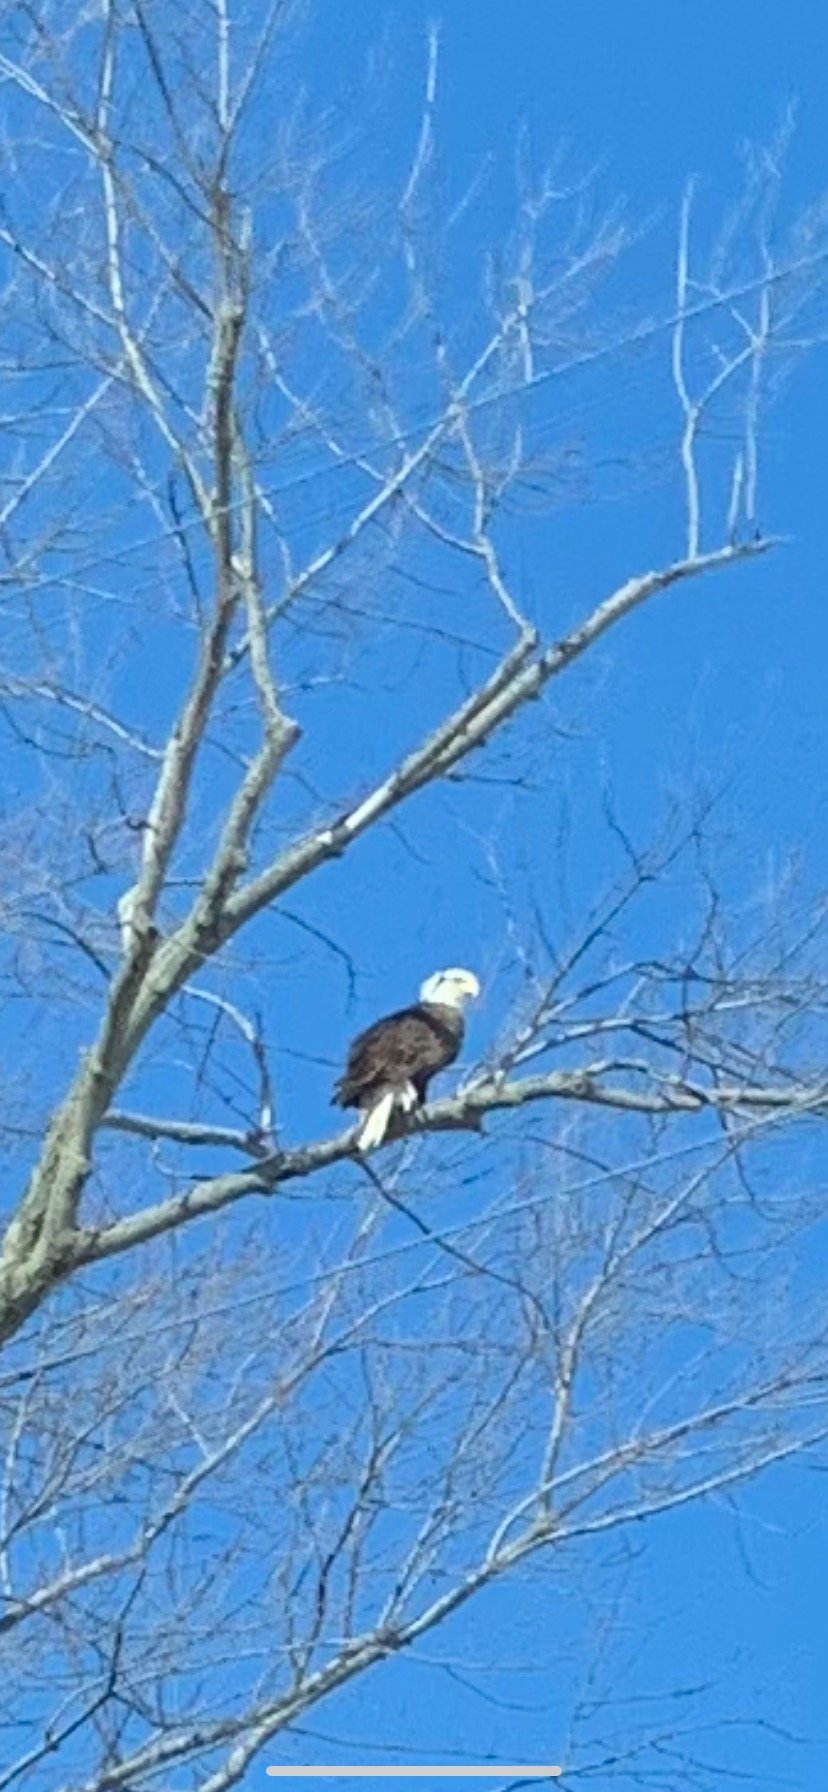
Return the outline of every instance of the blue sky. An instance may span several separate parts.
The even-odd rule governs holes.
[[[797,105],[798,123],[785,174],[783,212],[794,213],[823,189],[823,57],[828,44],[828,20],[820,7],[528,6],[477,8],[457,0],[440,19],[442,50],[437,122],[439,189],[451,200],[486,168],[485,196],[462,242],[464,277],[474,280],[475,257],[507,224],[513,197],[514,144],[519,127],[527,128],[538,166],[565,141],[575,170],[598,166],[601,197],[624,196],[632,222],[643,226],[622,302],[662,316],[670,310],[675,224],[686,179],[697,177],[700,234],[726,213],[739,189],[742,140],[768,141],[789,104]],[[805,851],[806,878],[819,885],[826,871],[825,749],[828,744],[823,688],[828,621],[824,599],[823,436],[828,390],[828,357],[818,351],[795,369],[788,389],[766,421],[759,521],[791,539],[779,555],[757,566],[671,595],[632,620],[598,650],[597,669],[578,670],[551,692],[553,715],[576,734],[558,756],[548,826],[562,791],[583,819],[573,851],[585,854],[584,875],[594,895],[594,817],[583,808],[601,779],[611,782],[623,815],[647,836],[670,799],[686,800],[700,783],[722,794],[722,832],[753,895],[791,852]],[[543,402],[555,440],[599,461],[591,503],[558,509],[509,535],[510,567],[529,611],[553,634],[628,575],[671,558],[681,549],[681,493],[672,460],[677,414],[666,374],[666,340],[642,372],[622,360],[592,384],[570,375]],[[311,12],[310,38],[302,37],[294,66],[316,100],[334,107],[368,95],[367,130],[393,170],[404,165],[418,120],[429,8],[412,3],[395,9],[375,0],[357,10],[335,1]],[[439,707],[419,706],[408,677],[413,660],[388,679],[388,701],[364,742],[378,771]],[[379,1003],[400,983],[397,908],[375,904],[365,996]],[[427,870],[428,905],[417,962],[459,955],[449,892],[436,893]],[[407,877],[416,893],[418,866],[386,837],[364,843],[355,875],[373,888],[374,873]],[[324,878],[309,899],[320,920],[341,914],[337,885],[326,907]],[[432,814],[413,810],[410,824],[416,845],[434,844]],[[627,455],[645,457],[641,496],[625,465]],[[360,729],[360,718],[343,696],[342,726]],[[524,822],[530,855],[538,824],[534,808]],[[602,706],[600,730],[589,713],[598,692]],[[317,749],[329,768],[326,735]]]
[[[384,828],[285,905],[336,939],[358,968],[352,992],[341,961],[286,920],[263,923],[260,939],[285,978],[263,993],[240,976],[238,993],[261,1000],[280,1070],[280,1115],[290,1142],[328,1130],[330,1078],[355,1027],[405,1000],[437,963],[475,963],[498,993],[472,1018],[470,1051],[483,1051],[499,1019],[500,976],[509,987],[499,898],[490,881],[485,846],[491,838],[541,893],[557,938],[619,870],[601,821],[601,789],[608,784],[627,830],[646,842],[672,803],[691,805],[701,788],[715,792],[724,886],[738,918],[793,853],[807,890],[826,885],[826,454],[828,348],[801,364],[767,423],[759,520],[791,539],[769,560],[670,595],[634,618],[551,694],[542,733],[546,793],[531,801],[493,784],[474,787],[461,809],[440,792],[411,807],[402,834]],[[465,281],[476,287],[480,258],[509,224],[516,135],[524,129],[537,166],[565,140],[573,168],[593,168],[605,202],[620,193],[642,234],[612,305],[664,316],[669,311],[676,218],[686,178],[697,176],[702,234],[738,192],[740,141],[766,141],[791,103],[799,109],[782,206],[791,215],[828,185],[825,122],[828,10],[810,0],[791,5],[548,4],[516,0],[508,7],[450,0],[441,19],[442,56],[437,117],[436,195],[450,205],[482,173],[482,198],[465,219],[446,286],[454,326],[462,332]],[[744,1785],[746,1774],[815,1792],[828,1781],[823,1655],[828,1545],[821,1474],[800,1467],[747,1490],[738,1516],[723,1504],[666,1519],[634,1537],[608,1677],[619,1676],[617,1727],[676,1720],[675,1692],[690,1724],[712,1723],[704,1755],[719,1762],[722,1792]],[[665,341],[640,362],[622,359],[546,390],[538,410],[537,431],[593,468],[585,500],[509,526],[508,561],[527,608],[551,638],[623,580],[682,551],[681,492],[671,457],[677,419],[667,376]],[[545,1579],[499,1589],[433,1647],[467,1664],[502,1624],[512,1666],[477,1693],[462,1677],[428,1673],[429,1644],[414,1662],[393,1663],[336,1700],[291,1739],[292,1759],[309,1761],[355,1755],[378,1730],[407,1748],[552,1759],[565,1748],[565,1712],[594,1650],[595,1617]],[[289,57],[297,78],[354,133],[350,161],[366,180],[402,169],[418,124],[429,7],[416,0],[318,0]],[[331,800],[351,795],[342,749],[360,754],[360,787],[422,733],[451,697],[457,669],[395,637],[370,700],[360,682],[320,699],[298,682],[295,705],[305,730],[301,763]],[[143,659],[123,671],[118,701],[150,728],[166,720],[183,660],[169,659],[148,693],[135,670],[157,665],[157,638],[148,630]],[[323,540],[338,496],[329,479],[300,526]],[[141,1100],[162,1107],[168,1074],[163,1061],[142,1073]],[[563,912],[556,855],[564,819],[569,840],[569,919]],[[488,769],[527,768],[520,728]],[[284,809],[305,814],[305,793],[286,781]],[[71,1063],[79,1039],[67,1022],[60,1045]],[[263,1784],[263,1762],[248,1773],[243,1792]],[[265,141],[266,108],[255,119]]]
[[[817,3],[712,5],[512,3],[508,8],[452,0],[440,18],[443,54],[437,120],[440,178],[456,193],[487,158],[506,168],[519,124],[526,126],[539,161],[564,138],[581,167],[600,163],[603,188],[626,195],[632,216],[648,225],[640,278],[668,287],[670,235],[686,177],[698,177],[702,220],[737,189],[739,142],[768,139],[789,103],[797,105],[798,122],[786,176],[786,204],[796,209],[828,181],[825,123],[828,11]],[[585,790],[598,766],[611,779],[626,819],[647,833],[668,793],[703,779],[725,789],[723,830],[740,870],[733,888],[756,890],[789,851],[801,851],[806,881],[816,886],[825,877],[828,714],[824,698],[828,620],[825,586],[827,360],[818,354],[801,368],[769,424],[763,525],[792,537],[781,557],[742,576],[680,594],[635,620],[606,647],[600,727],[589,716],[586,743],[561,754],[561,777],[585,829],[592,813]],[[825,1721],[824,1612],[828,1581],[828,1544],[821,1476],[804,1470],[780,1475],[747,1492],[740,1524],[724,1507],[685,1515],[650,1529],[636,1564],[629,1674],[622,1695],[645,1701],[660,1690],[709,1684],[705,1713],[725,1720],[702,1753],[719,1763],[721,1792],[744,1783],[744,1774],[817,1792],[828,1774],[828,1726]],[[422,1712],[414,1669],[345,1697],[343,1719],[318,1728],[362,1737],[393,1695],[407,1743],[477,1737],[501,1752],[554,1756],[563,1672],[543,1659],[560,1620],[540,1598],[530,1599],[538,1672],[526,1670],[519,1687],[537,1715],[497,1713],[437,1682]],[[636,502],[595,504],[587,518],[563,512],[530,537],[521,572],[532,598],[548,619],[555,603],[582,602],[675,550],[679,496],[676,484]],[[411,0],[404,6],[329,2],[313,25],[314,56],[302,69],[314,92],[340,104],[360,81],[369,45],[381,41],[395,104],[384,113],[390,158],[417,117],[425,27],[433,9]],[[369,944],[351,929],[355,954],[372,965],[361,1014],[403,995],[396,905],[373,904]],[[407,962],[462,956],[451,899],[441,894],[403,954]],[[624,387],[621,422],[639,445],[662,435],[666,413]],[[358,872],[374,891],[374,876],[405,876],[405,854],[391,864],[368,843]],[[572,722],[582,692],[552,694]],[[434,847],[433,818],[420,827],[413,817],[413,837]],[[586,885],[601,867],[581,840]],[[638,295],[645,309],[657,302],[645,289]]]

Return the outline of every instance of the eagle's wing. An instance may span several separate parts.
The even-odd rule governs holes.
[[[404,1010],[392,1014],[374,1023],[355,1038],[351,1044],[344,1072],[336,1085],[334,1100],[343,1106],[351,1105],[385,1083],[390,1075],[396,1077],[397,1070],[405,1080],[405,1062],[412,1054],[412,1042],[403,1023],[410,1018],[408,1011]]]
[[[343,1106],[363,1105],[379,1092],[413,1083],[422,1100],[429,1078],[455,1058],[459,1049],[462,1030],[455,1031],[437,1016],[413,1007],[395,1012],[372,1025],[357,1037],[351,1045],[345,1070],[336,1087],[334,1101]]]

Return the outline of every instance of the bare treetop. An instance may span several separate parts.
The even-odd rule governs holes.
[[[764,407],[825,329],[826,202],[787,225],[781,189],[787,133],[746,163],[744,190],[711,229],[688,185],[664,257],[663,292],[634,310],[623,270],[638,248],[636,224],[561,158],[536,175],[521,144],[512,229],[471,267],[463,252],[476,189],[448,198],[438,176],[439,38],[428,36],[419,119],[400,167],[351,166],[365,145],[358,105],[321,124],[287,79],[299,52],[286,6],[168,8],[109,0],[93,8],[6,6],[0,24],[7,172],[0,212],[4,345],[0,367],[0,571],[5,606],[0,691],[13,802],[0,819],[8,1159],[0,1272],[4,1464],[0,1494],[3,1663],[13,1700],[0,1782],[87,1792],[253,1787],[269,1748],[300,1749],[303,1719],[375,1665],[419,1650],[517,1574],[588,1580],[636,1522],[716,1497],[825,1441],[825,1318],[797,1290],[798,1253],[823,1205],[815,1154],[826,1117],[824,913],[783,887],[758,911],[729,904],[703,793],[630,831],[608,790],[600,807],[613,870],[562,918],[565,845],[549,822],[568,726],[550,701],[646,608],[744,590],[786,531],[764,496]],[[496,907],[475,1050],[423,1109],[394,1115],[378,1151],[362,1161],[355,1130],[319,1120],[373,967],[363,960],[380,905],[408,925],[390,855],[431,803],[445,857],[423,872],[434,907],[455,890],[454,941],[472,924],[472,866]],[[596,489],[574,395],[600,434],[616,388],[647,373],[664,403],[661,441],[625,443],[627,491],[641,494],[640,558],[594,589],[590,564],[545,563],[550,517]],[[572,1771],[615,1772],[599,1708],[586,1692],[560,1730]],[[535,819],[538,861],[523,868],[517,832],[482,829],[476,799],[484,779],[517,794]],[[647,506],[654,480],[673,491],[674,543],[662,554]],[[655,1758],[648,1737],[624,1745],[629,1783]],[[523,574],[533,530],[543,530],[542,589]],[[329,1019],[310,1053],[302,1017],[321,1000]],[[336,999],[310,989],[322,964]]]

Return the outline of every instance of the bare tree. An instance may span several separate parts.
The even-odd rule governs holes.
[[[7,5],[1,27],[9,177],[0,212],[6,340],[2,370],[3,717],[21,801],[3,820],[4,985],[15,1036],[8,1041],[6,1222],[0,1265],[4,1453],[0,1513],[3,1669],[12,1697],[0,1785],[225,1791],[275,1751],[299,1748],[304,1717],[387,1658],[417,1649],[508,1576],[585,1579],[635,1522],[735,1489],[827,1436],[825,1317],[795,1290],[797,1253],[822,1204],[809,1153],[825,1118],[823,914],[782,888],[757,913],[727,911],[701,798],[638,843],[605,801],[619,873],[553,940],[547,895],[520,884],[506,843],[484,843],[506,941],[484,1057],[367,1163],[356,1163],[352,1129],[288,1142],[284,1071],[297,1066],[282,1012],[320,962],[359,985],[346,930],[330,933],[299,898],[321,878],[336,878],[343,908],[359,903],[365,835],[386,851],[392,826],[429,800],[470,816],[480,766],[532,796],[559,730],[539,698],[639,608],[710,573],[745,580],[775,541],[760,529],[762,404],[783,370],[823,333],[828,216],[820,203],[784,234],[777,209],[783,139],[748,168],[744,195],[706,253],[696,239],[691,188],[680,210],[673,306],[636,320],[613,294],[635,234],[560,164],[535,179],[522,163],[515,222],[459,319],[438,295],[471,194],[441,222],[432,177],[439,45],[429,42],[422,118],[395,192],[350,181],[340,145],[285,96],[292,45],[282,3],[234,17],[225,0],[187,10],[106,0],[101,11]],[[517,531],[588,478],[563,437],[552,450],[547,398],[575,376],[612,378],[644,357],[664,364],[684,506],[674,557],[576,605],[525,602],[509,570]],[[587,1686],[566,1749],[572,1773],[637,1775],[654,1740],[608,1742]],[[415,644],[429,700],[388,699],[386,671]],[[657,1739],[663,1784],[687,1784],[688,1744],[669,1716]],[[371,701],[376,721],[349,761],[341,728]]]

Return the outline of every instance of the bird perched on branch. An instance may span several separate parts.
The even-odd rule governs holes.
[[[383,1143],[395,1110],[408,1114],[425,1100],[430,1079],[457,1058],[464,1036],[464,1006],[480,995],[480,985],[474,973],[457,967],[434,973],[420,986],[419,1001],[378,1021],[352,1041],[344,1073],[336,1085],[333,1102],[344,1108],[358,1107],[364,1115],[357,1139],[358,1150],[365,1153]]]

